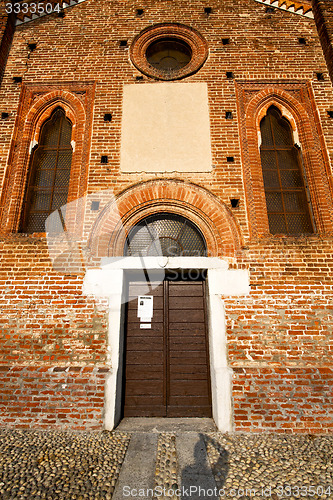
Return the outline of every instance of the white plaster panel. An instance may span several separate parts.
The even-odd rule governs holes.
[[[208,284],[208,294],[209,300],[208,304],[210,365],[212,398],[212,414],[219,431],[224,432],[228,432],[232,431],[232,408],[231,403],[232,371],[228,366],[227,360],[226,337],[225,314],[224,305],[221,296],[215,295],[212,292],[209,280],[214,279],[214,274],[220,272],[216,270],[209,271]]]
[[[168,269],[175,269],[179,268],[186,269],[228,269],[228,262],[216,257],[170,257],[160,256],[158,257],[106,257],[101,259],[101,264],[105,270],[114,269],[159,269],[163,268]]]
[[[208,270],[209,282],[210,293],[218,295],[231,295],[235,296],[240,295],[246,295],[250,293],[249,275],[247,270],[217,270],[213,272]]]
[[[167,172],[176,171],[197,172],[210,171],[212,167],[210,129],[207,84],[203,82],[191,83],[160,82],[151,84],[132,84],[124,86],[122,124],[121,155],[121,170],[125,172]]]
[[[123,272],[121,269],[113,270],[95,269],[91,269],[86,272],[83,284],[83,293],[89,295],[93,295],[99,297],[103,297],[116,295],[121,294],[123,283]]]
[[[108,344],[108,357],[107,361],[111,368],[111,370],[106,380],[105,393],[105,430],[112,430],[115,424],[116,406],[116,399],[117,377],[118,373],[120,352],[119,351],[121,329],[121,310],[123,290],[123,285],[124,281],[123,276],[123,271],[114,270],[107,273],[108,277],[114,286],[112,295],[109,295],[109,321]]]

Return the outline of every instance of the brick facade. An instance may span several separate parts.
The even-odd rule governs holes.
[[[244,431],[248,429],[281,431],[288,429],[294,432],[329,432],[332,428],[331,408],[332,404],[332,351],[333,347],[332,332],[332,282],[333,238],[312,237],[264,239],[251,243],[242,249],[239,262],[251,269],[251,294],[242,301],[226,300],[226,308],[228,319],[228,347],[230,363],[234,370],[234,392],[236,428]]]
[[[32,146],[39,141],[40,127],[57,106],[61,106],[72,123],[75,143],[68,200],[108,190],[117,197],[120,216],[128,227],[145,215],[166,209],[188,216],[207,236],[212,254],[225,259],[231,267],[249,270],[251,287],[249,296],[225,298],[229,366],[233,369],[233,424],[236,431],[329,432],[332,425],[332,339],[333,189],[332,174],[333,148],[333,121],[326,111],[333,110],[333,92],[329,74],[329,44],[323,46],[324,28],[329,33],[331,7],[324,1],[312,2],[316,20],[278,9],[266,14],[266,6],[254,0],[213,0],[210,13],[205,12],[206,2],[199,0],[190,2],[144,0],[140,5],[132,1],[87,0],[64,10],[64,18],[55,13],[16,26],[0,90],[0,112],[9,112],[9,117],[0,121],[1,253],[0,279],[2,392],[1,425],[89,429],[103,428],[103,390],[110,363],[107,341],[110,321],[108,301],[83,294],[84,267],[73,273],[56,271],[50,261],[45,234],[21,235],[18,231]],[[209,56],[191,76],[180,75],[180,84],[203,82],[207,84],[212,155],[212,172],[124,173],[120,168],[123,85],[161,85],[158,76],[143,74],[131,60],[132,43],[154,25],[185,25],[200,34]],[[317,232],[297,237],[269,234],[260,163],[258,140],[259,123],[270,104],[275,104],[288,119],[302,147]],[[101,203],[95,224],[81,220],[85,210],[72,225],[79,239],[84,234],[88,250],[94,256],[120,255],[122,246],[110,240],[109,232],[112,228],[112,204],[106,199]],[[236,208],[231,207],[230,199],[240,200]],[[103,121],[106,113],[113,115],[111,121]],[[22,83],[13,82],[13,76],[22,77]],[[108,156],[108,163],[100,162],[103,155]]]
[[[332,39],[333,35],[333,8],[332,3],[328,0],[312,0],[313,12],[322,46],[323,50],[326,60],[327,66],[329,70],[332,81],[333,81],[333,43]]]
[[[0,6],[0,85],[4,73],[5,67],[11,44],[14,33],[14,29],[15,19],[14,15],[8,15],[6,11],[6,7],[3,2]]]
[[[27,428],[37,427],[43,429],[53,429],[99,430],[103,424],[102,414],[104,405],[104,398],[105,376],[108,372],[108,368],[73,366],[49,366],[45,365],[41,366],[22,366],[18,365],[12,366],[0,366],[3,400],[1,405],[2,425],[14,427]]]
[[[29,426],[92,429],[101,428],[104,391],[104,379],[108,369],[106,362],[106,334],[108,322],[108,306],[105,300],[98,303],[82,295],[82,275],[68,276],[57,273],[51,266],[45,238],[29,237],[22,235],[3,237],[1,243],[1,271],[0,280],[2,292],[1,297],[1,391],[3,395],[1,403],[1,422],[7,425]]]

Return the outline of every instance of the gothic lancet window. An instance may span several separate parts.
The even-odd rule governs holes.
[[[36,232],[45,232],[45,220],[54,210],[58,209],[67,202],[70,174],[72,155],[71,139],[72,125],[61,108],[57,108],[53,113],[50,119],[44,123],[41,130],[40,141],[37,147],[33,152],[29,171],[21,227],[21,231],[29,233]]]
[[[313,228],[310,215],[309,202],[302,172],[300,155],[298,149],[293,143],[293,139],[291,127],[288,121],[282,117],[280,111],[272,105],[268,110],[266,115],[261,121],[260,125],[262,140],[260,151],[266,201],[270,234],[276,234],[281,233],[292,234],[309,233],[313,232]]]

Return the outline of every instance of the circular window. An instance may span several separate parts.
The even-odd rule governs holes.
[[[198,228],[186,218],[179,215],[166,213],[149,216],[142,220],[131,229],[128,235],[125,247],[124,256],[204,256],[207,254],[205,240]]]
[[[192,53],[191,49],[188,44],[180,40],[169,38],[154,41],[148,48],[146,54],[147,59],[150,64],[161,71],[170,72],[177,70],[184,67],[190,62]]]
[[[179,79],[189,75],[197,71],[205,61],[208,55],[208,48],[204,39],[197,31],[192,28],[177,24],[160,24],[146,29],[136,38],[131,46],[130,55],[133,64],[143,73],[154,78],[165,80],[170,80]]]

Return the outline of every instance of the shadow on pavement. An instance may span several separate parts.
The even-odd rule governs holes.
[[[181,484],[182,500],[201,500],[206,499],[215,500],[219,500],[218,490],[222,488],[227,477],[229,467],[228,462],[229,454],[219,443],[210,437],[200,433],[199,439],[194,448],[194,462],[183,469],[181,473]],[[206,446],[214,447],[218,454],[218,458],[214,465],[210,464],[206,450]],[[214,478],[219,472],[219,481],[216,485]]]

